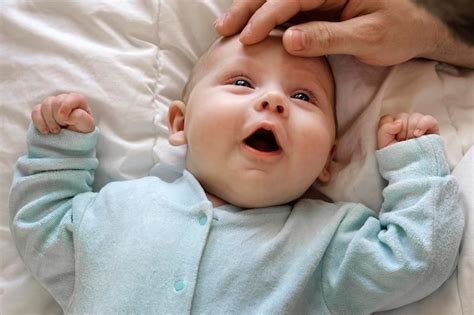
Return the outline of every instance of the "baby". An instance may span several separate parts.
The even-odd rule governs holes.
[[[382,116],[377,133],[378,149],[376,153],[381,174],[389,183],[384,192],[385,201],[379,215],[361,204],[299,199],[315,180],[327,183],[331,178],[331,163],[336,141],[335,89],[330,67],[324,58],[301,58],[287,54],[281,44],[281,35],[274,33],[261,43],[243,47],[237,37],[219,39],[198,62],[185,89],[183,101],[173,101],[169,110],[169,142],[174,145],[187,145],[186,167],[181,177],[170,183],[155,177],[110,183],[99,192],[91,192],[97,161],[95,154],[97,133],[89,104],[78,94],[64,94],[46,99],[32,111],[33,126],[28,132],[28,155],[19,159],[10,198],[12,229],[18,249],[30,271],[53,296],[67,313],[111,314],[124,313],[160,314],[164,313],[271,314],[365,314],[406,304],[424,297],[439,287],[454,270],[463,229],[463,214],[458,203],[457,186],[446,163],[436,121],[433,117],[416,113]]]

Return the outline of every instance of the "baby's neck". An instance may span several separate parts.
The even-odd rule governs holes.
[[[210,193],[206,192],[206,195],[209,201],[211,201],[212,204],[214,208],[218,207],[222,205],[228,204],[227,202],[214,195]]]

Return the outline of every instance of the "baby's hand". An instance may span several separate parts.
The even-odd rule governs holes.
[[[48,97],[34,107],[31,116],[34,125],[42,134],[53,133],[58,133],[61,128],[83,133],[89,133],[95,129],[95,122],[90,108],[84,96],[76,93],[70,93]]]
[[[385,115],[380,118],[377,135],[377,142],[378,150],[392,144],[417,137],[427,134],[439,134],[438,122],[435,118],[429,115],[425,115],[418,113],[400,113],[395,116],[389,115]]]

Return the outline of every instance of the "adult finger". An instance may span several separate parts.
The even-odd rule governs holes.
[[[240,39],[243,44],[254,44],[259,42],[267,36],[274,27],[287,21],[301,10],[301,6],[300,1],[268,1],[260,7],[257,10],[251,17],[241,34]],[[316,4],[321,1],[315,1]]]
[[[258,8],[262,6],[267,0],[234,0],[232,4],[226,13],[218,18],[214,25],[216,30],[220,35],[225,36],[230,36],[235,34],[241,30],[246,25],[250,18]]]
[[[346,4],[346,0],[294,0],[290,1],[272,0],[268,0],[256,10],[241,33],[240,39],[243,44],[254,44],[264,39],[274,27],[288,21],[300,12],[310,11],[315,12],[315,8],[321,11],[339,9]]]
[[[335,54],[349,54],[358,56],[365,46],[363,39],[360,32],[365,22],[366,17],[360,17],[341,22],[335,22],[319,21],[306,23],[292,27],[285,31],[283,38],[283,44],[286,50],[291,54],[299,56],[311,57]]]

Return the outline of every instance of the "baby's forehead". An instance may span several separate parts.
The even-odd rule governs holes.
[[[211,56],[213,60],[218,61],[233,57],[245,57],[257,59],[261,58],[264,61],[268,61],[268,55],[279,55],[278,61],[279,60],[284,62],[288,60],[296,60],[303,65],[309,65],[324,66],[327,62],[325,57],[299,57],[291,55],[285,50],[283,46],[281,33],[272,33],[262,41],[256,44],[250,45],[243,45],[239,40],[238,35],[230,37],[224,37],[218,38],[208,50],[207,54]],[[271,59],[272,61],[277,59]]]
[[[325,57],[300,57],[291,55],[285,50],[283,46],[281,33],[272,32],[269,36],[259,43],[252,45],[243,45],[239,40],[239,36],[225,37],[218,38],[210,47],[203,57],[206,61],[201,63],[206,65],[204,67],[200,67],[202,71],[208,72],[213,69],[219,69],[224,65],[244,63],[247,67],[251,67],[252,63],[257,65],[286,67],[288,71],[310,72],[318,76],[319,80],[328,81],[328,89],[333,90],[333,77],[330,65]]]

